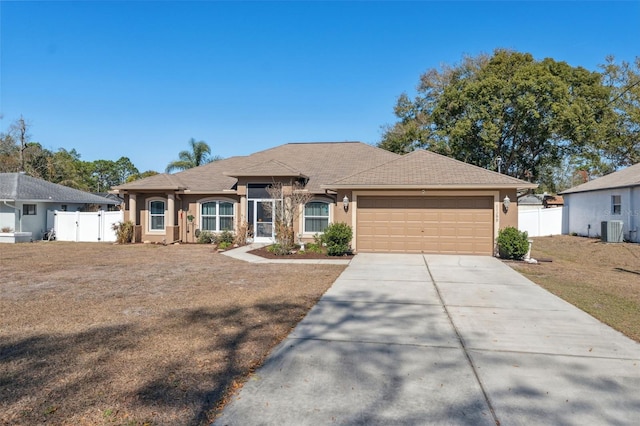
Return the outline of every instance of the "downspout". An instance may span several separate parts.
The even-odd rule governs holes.
[[[21,210],[18,208],[9,204],[8,204],[6,200],[3,200],[4,205],[8,207],[12,208],[18,212],[18,219],[19,227],[20,229],[16,232],[22,232],[22,225],[21,221],[22,217]]]
[[[631,209],[634,207],[634,193],[636,189],[635,187],[630,187],[629,206],[630,204],[629,211],[630,209],[629,222],[629,240],[636,243],[640,242],[638,239],[638,229],[637,216],[639,212]],[[632,234],[633,232],[633,238]]]

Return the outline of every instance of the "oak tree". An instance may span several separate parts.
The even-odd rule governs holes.
[[[378,146],[401,154],[419,148],[428,149],[482,167],[500,171],[515,177],[539,182],[551,178],[546,173],[550,167],[559,166],[566,156],[578,154],[586,145],[602,139],[613,114],[609,105],[610,89],[601,84],[601,74],[550,59],[536,60],[531,54],[499,49],[491,55],[482,54],[476,57],[464,57],[459,65],[429,70],[421,76],[416,98],[412,99],[405,93],[399,97],[394,111],[399,121],[386,129]]]

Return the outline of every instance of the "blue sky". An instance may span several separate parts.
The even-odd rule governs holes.
[[[628,62],[640,55],[640,2],[507,2],[363,2],[74,1],[16,2],[4,0],[0,2],[0,125],[2,132],[21,115],[31,124],[32,139],[51,150],[76,148],[85,161],[129,157],[140,170],[162,171],[192,137],[210,144],[215,154],[225,157],[247,154],[288,142],[357,140],[374,144],[380,139],[382,125],[392,123],[395,100],[403,91],[413,95],[420,75],[428,69],[459,62],[463,54],[475,55],[502,47],[531,53],[538,59],[549,57],[593,70],[610,54]]]

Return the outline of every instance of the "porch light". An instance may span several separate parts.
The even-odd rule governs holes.
[[[343,206],[345,211],[348,211],[349,201],[349,199],[347,195],[345,195],[342,201],[343,201]]]
[[[505,196],[503,200],[503,204],[505,213],[508,212],[511,201],[508,196]]]

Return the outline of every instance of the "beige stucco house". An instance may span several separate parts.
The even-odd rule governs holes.
[[[358,252],[407,252],[475,254],[492,255],[495,251],[495,239],[499,230],[507,226],[517,226],[517,190],[537,187],[536,185],[427,151],[417,151],[402,156],[359,142],[337,142],[333,143],[290,143],[246,156],[233,157],[174,174],[161,174],[115,187],[114,191],[125,198],[125,219],[133,221],[136,226],[136,241],[195,242],[197,230],[221,231],[225,229],[235,230],[245,221],[251,226],[255,243],[273,241],[273,223],[264,205],[274,203],[266,189],[275,182],[282,182],[287,187],[298,181],[314,197],[306,206],[300,206],[300,217],[295,225],[297,233],[303,240],[310,240],[330,223],[343,222],[353,227],[354,235],[351,247]]]

